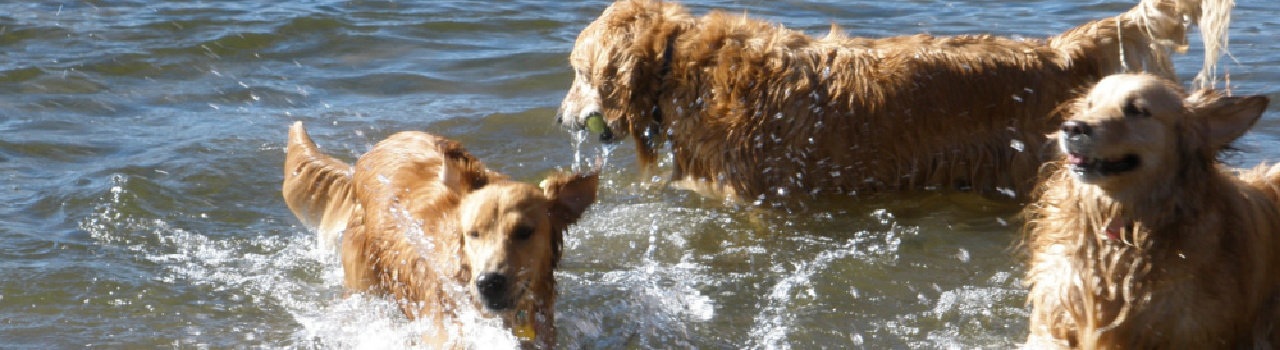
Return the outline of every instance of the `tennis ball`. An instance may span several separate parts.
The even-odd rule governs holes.
[[[586,128],[591,132],[597,134],[601,134],[605,132],[607,128],[607,126],[603,118],[600,114],[592,114],[585,119]]]

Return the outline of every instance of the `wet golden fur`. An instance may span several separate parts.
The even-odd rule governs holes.
[[[290,129],[283,191],[287,204],[303,223],[322,232],[322,242],[341,235],[340,253],[347,289],[354,292],[369,291],[393,295],[409,318],[432,320],[437,333],[426,335],[428,346],[450,348],[463,347],[456,311],[471,304],[482,313],[500,317],[518,336],[532,331],[533,338],[522,341],[524,348],[554,348],[556,336],[554,321],[555,283],[553,273],[558,262],[564,232],[596,198],[597,175],[554,175],[538,186],[512,181],[487,169],[456,142],[420,132],[400,132],[379,143],[352,166],[320,153],[299,122]],[[483,295],[481,279],[500,275],[511,282],[495,290],[493,299]]]
[[[731,197],[755,199],[759,195],[814,193],[858,193],[919,188],[969,188],[988,193],[1013,191],[1025,197],[1045,157],[1041,152],[1044,136],[1059,124],[1050,111],[1103,76],[1131,69],[1175,77],[1168,54],[1186,45],[1185,16],[1195,21],[1201,14],[1201,3],[1193,0],[1148,0],[1120,16],[1094,21],[1045,40],[1017,40],[986,35],[946,37],[919,35],[878,39],[846,38],[835,27],[826,38],[816,38],[772,23],[717,11],[696,18],[678,3],[637,0],[621,0],[612,5],[580,34],[569,59],[576,76],[558,115],[558,121],[570,129],[582,129],[588,116],[600,112],[615,138],[634,137],[642,166],[653,165],[658,147],[669,141],[674,156],[672,180],[693,180]],[[1207,8],[1230,7],[1229,1],[1203,5]]]
[[[1268,348],[1280,343],[1279,314],[1280,278],[1280,165],[1240,171],[1239,177],[1217,161],[1218,153],[1251,127],[1269,103],[1264,96],[1230,97],[1205,89],[1188,96],[1176,83],[1150,75],[1117,75],[1102,80],[1088,95],[1069,104],[1068,119],[1057,142],[1067,156],[1046,166],[1046,178],[1028,212],[1026,248],[1032,253],[1026,281],[1030,284],[1031,324],[1028,348],[1135,349],[1221,349]],[[1122,159],[1129,155],[1139,160],[1134,170],[1107,174],[1078,169],[1070,160],[1088,165],[1085,160]],[[1086,136],[1070,138],[1072,131]]]

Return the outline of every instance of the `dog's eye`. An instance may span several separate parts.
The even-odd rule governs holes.
[[[521,225],[523,226],[517,226],[514,230],[512,234],[513,237],[518,240],[526,240],[530,238],[534,232],[534,229],[531,227]]]
[[[1123,111],[1125,117],[1150,117],[1151,115],[1148,109],[1142,108],[1137,107],[1135,103],[1131,100],[1126,102]]]
[[[478,238],[480,237],[480,233],[477,231],[472,230],[474,231],[468,231],[468,236],[472,238]]]

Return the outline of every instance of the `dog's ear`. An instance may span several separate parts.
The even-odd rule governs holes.
[[[1191,106],[1194,117],[1205,119],[1209,129],[1208,136],[1210,145],[1217,149],[1224,148],[1248,131],[1257,121],[1265,110],[1269,102],[1268,97],[1260,96],[1210,98],[1199,106]]]
[[[547,197],[552,200],[551,214],[556,221],[565,226],[577,221],[583,212],[595,201],[598,187],[598,171],[588,174],[577,174],[569,175],[561,174],[553,175],[543,181],[540,185]]]
[[[465,188],[470,185],[466,183],[465,175],[463,173],[464,169],[462,169],[454,162],[447,159],[442,162],[439,171],[439,180],[447,187],[451,189],[454,193],[463,194],[469,191],[471,189]]]

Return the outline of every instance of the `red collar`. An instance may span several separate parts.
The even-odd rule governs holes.
[[[1112,218],[1112,219],[1105,229],[1105,233],[1108,239],[1113,240],[1120,240],[1124,229],[1129,226],[1130,226],[1130,222],[1128,220],[1121,218]]]

